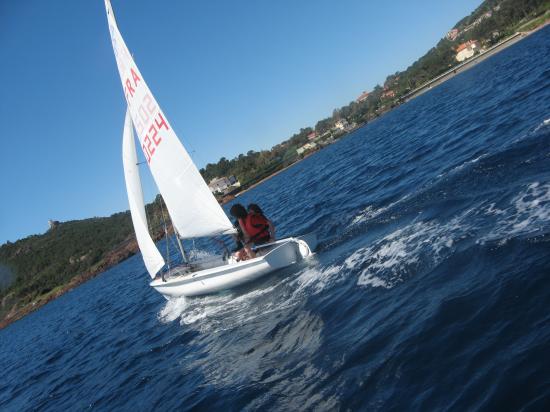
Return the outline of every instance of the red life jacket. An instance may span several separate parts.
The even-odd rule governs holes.
[[[267,219],[262,215],[249,213],[244,221],[244,227],[252,242],[265,241],[269,240],[270,236],[269,227],[269,223]]]

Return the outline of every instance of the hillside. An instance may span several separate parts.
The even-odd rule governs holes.
[[[41,235],[33,235],[13,243],[9,242],[0,247],[0,327],[35,308],[136,253],[138,249],[134,234],[129,211],[106,217],[63,222]],[[154,239],[161,239],[163,232],[161,199],[158,195],[156,200],[146,207]]]

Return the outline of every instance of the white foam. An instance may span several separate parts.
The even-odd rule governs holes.
[[[391,207],[392,205],[378,209],[376,209],[372,206],[370,205],[362,211],[356,216],[355,216],[353,220],[349,226],[353,226],[367,221],[372,219],[378,216],[383,213]]]
[[[542,185],[542,186],[537,182],[530,185],[529,186],[526,191],[517,196],[513,201],[514,206],[517,212],[516,215],[516,220],[514,223],[514,230],[522,232],[528,227],[534,227],[550,221],[550,184]]]
[[[168,300],[165,305],[161,310],[158,315],[158,319],[163,323],[168,323],[173,321],[177,319],[185,310],[188,305],[188,303],[184,296],[180,298]]]
[[[537,181],[528,185],[525,189],[512,199],[507,207],[504,210],[492,209],[487,210],[495,214],[494,210],[498,210],[499,219],[489,234],[480,239],[478,243],[484,243],[488,241],[499,241],[503,242],[515,236],[522,236],[532,234],[542,230],[547,230],[550,223],[550,183],[542,184]]]
[[[441,178],[448,174],[453,174],[458,172],[462,170],[467,166],[474,164],[478,162],[482,159],[488,156],[486,155],[488,154],[485,154],[481,155],[476,158],[466,161],[450,170],[449,172],[440,174],[436,177]]]
[[[227,330],[252,321],[256,318],[272,312],[285,309],[300,301],[299,299],[294,299],[294,295],[288,296],[286,301],[273,291],[284,284],[286,280],[271,286],[252,290],[244,294],[236,295],[230,292],[223,294],[192,298],[184,298],[170,299],[159,313],[158,317],[161,322],[166,323],[178,320],[182,326],[191,326],[205,332]],[[267,295],[277,296],[277,301],[263,298]]]
[[[331,265],[325,268],[313,267],[309,267],[300,272],[298,276],[292,281],[291,286],[294,291],[293,295],[296,299],[307,290],[313,293],[319,293],[326,289],[330,285],[332,285],[339,280],[343,269],[337,265]]]
[[[363,273],[359,278],[356,285],[361,286],[382,287],[386,289],[390,289],[391,288],[391,284],[375,276],[371,275],[367,273]]]
[[[550,125],[550,118],[548,119],[546,119],[534,129],[534,132],[536,132],[542,128]]]
[[[550,183],[535,182],[530,184],[509,202],[507,206],[497,205],[492,203],[467,210],[444,225],[436,221],[424,222],[414,222],[387,235],[367,247],[361,248],[347,257],[341,268],[342,273],[360,272],[357,283],[360,286],[392,288],[410,275],[434,267],[451,254],[454,246],[463,239],[479,236],[477,243],[483,243],[489,240],[504,244],[513,236],[533,234],[550,229]],[[488,235],[481,236],[477,232],[490,230]],[[478,157],[470,162],[478,161]]]
[[[452,248],[456,241],[464,235],[466,227],[461,223],[464,215],[443,226],[435,222],[417,222],[397,230],[381,239],[371,246],[358,249],[344,261],[344,269],[356,271],[361,270],[357,283],[360,286],[366,286],[390,288],[401,282],[408,276],[420,270],[425,270],[435,266],[446,256],[451,253]]]
[[[352,221],[348,227],[351,226],[353,226],[364,222],[367,220],[367,216],[370,211],[372,210],[372,206],[370,206],[367,208],[358,215],[354,217]]]
[[[489,216],[493,215],[494,216],[500,216],[505,214],[505,211],[497,208],[495,203],[491,203],[484,211],[485,214]]]
[[[375,209],[371,204],[364,209],[356,216],[354,217],[352,221],[347,227],[351,227],[373,219],[395,206],[403,202],[409,198],[411,194],[407,194],[402,198],[384,207],[377,209]]]
[[[235,310],[235,302],[232,302],[232,297],[229,295],[215,295],[211,296],[207,296],[199,298],[194,298],[193,303],[189,308],[189,309],[181,314],[181,325],[190,325],[209,318],[214,318],[223,313],[227,313],[230,311]],[[246,307],[246,301],[243,305],[242,300],[240,305]]]

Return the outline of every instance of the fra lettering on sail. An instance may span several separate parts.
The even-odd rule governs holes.
[[[137,109],[138,116],[135,123],[135,126],[139,136],[144,136],[141,146],[148,164],[150,164],[156,150],[162,141],[160,132],[163,127],[167,131],[170,129],[162,114],[159,110],[154,100],[147,91]],[[125,96],[129,106],[133,106],[133,98],[141,84],[141,79],[135,70],[131,67],[130,71],[131,77],[126,79],[124,88]],[[144,135],[144,129],[147,132]]]

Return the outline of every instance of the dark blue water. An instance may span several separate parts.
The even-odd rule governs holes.
[[[315,260],[277,273],[255,284],[217,296],[167,302],[151,288],[140,256],[135,256],[0,332],[0,409],[5,410],[277,410],[550,410],[550,28],[545,29],[386,115],[242,196],[242,202],[258,201],[275,222],[280,236],[317,230],[321,241]]]

